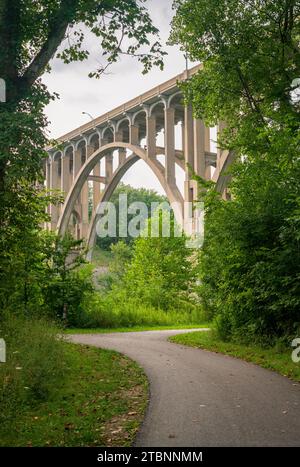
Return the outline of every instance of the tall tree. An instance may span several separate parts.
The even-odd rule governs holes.
[[[161,204],[169,202],[166,197],[158,194],[155,190],[151,190],[143,188],[135,188],[131,186],[120,183],[114,192],[110,200],[110,202],[114,204],[116,211],[116,237],[105,237],[103,238],[97,237],[97,244],[101,249],[110,250],[111,245],[115,244],[121,240],[125,242],[127,245],[131,245],[135,239],[130,236],[130,232],[128,232],[128,225],[132,219],[139,212],[138,208],[136,213],[132,214],[128,214],[125,218],[121,217],[121,222],[126,229],[127,233],[126,237],[119,237],[120,218],[119,213],[120,215],[120,195],[126,196],[127,206],[132,206],[132,203],[142,203],[146,206],[148,211],[144,218],[136,228],[141,232],[145,227],[146,221],[152,216],[151,207],[152,203]]]
[[[90,76],[100,77],[108,65],[116,61],[121,54],[132,55],[142,62],[145,72],[149,70],[153,64],[161,66],[163,53],[157,38],[158,31],[153,25],[150,17],[143,4],[145,0],[33,0],[0,1],[0,77],[6,82],[6,102],[0,103],[0,196],[5,189],[4,182],[7,177],[18,178],[19,173],[35,179],[40,166],[41,152],[46,142],[44,130],[47,123],[42,111],[52,97],[40,80],[42,74],[51,69],[49,63],[55,55],[65,63],[87,60],[90,52],[85,45],[85,36],[89,32],[94,35],[99,44],[99,51],[105,62],[99,69],[90,71]],[[152,35],[156,36],[150,45]]]
[[[149,220],[141,237],[136,239],[133,246],[133,255],[123,277],[123,286],[128,296],[141,302],[165,310],[175,308],[182,309],[185,303],[191,303],[192,293],[194,289],[196,262],[192,260],[193,252],[187,245],[187,238],[168,211],[158,209]]]
[[[103,60],[103,65],[98,69],[90,71],[90,77],[98,77],[123,54],[131,55],[142,63],[144,72],[148,71],[153,64],[162,67],[162,58],[164,54],[157,39],[158,31],[153,25],[143,0],[0,0],[0,86],[6,85],[6,96],[1,88],[0,115],[0,263],[1,267],[0,276],[6,278],[5,283],[12,287],[18,284],[8,279],[11,272],[10,261],[18,256],[25,244],[27,253],[26,267],[34,262],[27,257],[30,253],[28,245],[34,248],[32,240],[39,232],[38,226],[45,221],[43,202],[38,202],[44,195],[42,189],[36,182],[43,183],[42,168],[44,159],[47,155],[45,148],[49,143],[46,132],[47,120],[44,114],[44,108],[55,95],[51,95],[41,80],[42,75],[51,69],[50,63],[52,58],[57,57],[67,64],[74,61],[82,61],[87,59],[90,53],[86,45],[86,36],[92,34],[99,46],[99,54]],[[29,277],[29,270],[20,273]],[[4,299],[8,294],[2,289]]]
[[[197,116],[205,119],[208,124],[216,124],[219,119],[228,124],[218,143],[236,154],[236,161],[232,170],[232,202],[228,203],[218,199],[211,191],[206,198],[206,235],[200,263],[201,292],[207,308],[217,317],[223,337],[248,335],[252,339],[262,334],[266,339],[276,335],[292,335],[300,324],[299,314],[300,298],[299,280],[300,248],[299,240],[300,220],[300,164],[299,160],[300,64],[300,4],[298,0],[251,0],[247,1],[229,0],[208,1],[204,0],[176,0],[174,4],[177,10],[173,23],[172,42],[180,44],[194,60],[203,62],[203,70],[189,80],[184,87],[187,100],[191,101]]]

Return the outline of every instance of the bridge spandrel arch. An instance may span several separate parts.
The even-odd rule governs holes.
[[[177,186],[167,184],[164,173],[158,161],[148,158],[145,150],[138,146],[133,145],[129,143],[119,142],[114,142],[105,145],[96,150],[86,161],[79,171],[67,196],[57,226],[58,235],[64,235],[68,228],[69,221],[77,199],[81,192],[83,186],[96,164],[110,152],[118,149],[122,149],[131,151],[132,155],[126,158],[123,164],[118,167],[104,191],[103,195],[100,202],[108,201],[119,182],[123,176],[136,161],[140,159],[144,161],[150,168],[158,180],[165,192],[171,204],[175,206],[174,214],[178,222],[182,225],[183,207],[183,201],[182,196]],[[88,244],[92,248],[95,237],[96,219],[93,217],[88,234]]]
[[[67,230],[72,210],[78,199],[77,207],[81,215],[81,235],[86,238],[90,235],[91,227],[89,213],[90,187],[89,183],[93,182],[93,213],[102,199],[108,199],[124,174],[139,159],[143,160],[156,176],[171,203],[193,202],[198,199],[198,190],[196,182],[191,179],[190,166],[201,178],[212,179],[216,184],[216,189],[224,195],[229,179],[227,173],[232,157],[223,150],[212,146],[211,131],[202,120],[195,118],[192,107],[187,105],[183,100],[182,93],[178,86],[178,81],[184,81],[189,77],[188,73],[183,73],[122,105],[96,119],[90,124],[85,125],[61,138],[67,145],[73,146],[73,158],[69,157],[69,168],[67,158],[63,157],[62,178],[59,177],[59,168],[56,159],[47,169],[47,185],[49,189],[60,182],[67,195],[59,217],[59,209],[49,206],[52,218],[51,227],[63,235]],[[184,228],[186,221],[181,222],[182,217],[186,216],[186,210],[181,207],[175,214]],[[219,122],[216,131],[220,132],[224,127],[224,122]],[[82,158],[81,144],[85,145],[85,157]],[[196,67],[190,73],[195,73],[202,68]],[[211,165],[216,170],[211,174]]]

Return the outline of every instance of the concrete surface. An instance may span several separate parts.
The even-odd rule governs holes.
[[[144,422],[137,436],[135,445],[145,447],[189,447],[224,446],[300,446],[300,384],[294,382],[273,372],[241,360],[202,350],[183,346],[168,342],[167,337],[194,330],[173,330],[171,331],[153,331],[126,333],[73,335],[69,338],[74,342],[115,350],[125,354],[139,363],[144,369],[150,381],[150,401]]]

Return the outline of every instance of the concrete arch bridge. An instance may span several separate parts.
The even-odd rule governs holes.
[[[195,202],[198,197],[196,181],[191,180],[188,165],[199,175],[207,180],[215,180],[217,188],[224,197],[228,196],[226,187],[227,181],[226,170],[231,158],[228,152],[217,148],[213,150],[211,129],[206,127],[203,121],[194,118],[191,106],[185,106],[178,84],[200,70],[202,66],[198,66],[177,76],[65,135],[59,138],[62,149],[52,148],[48,150],[49,156],[45,164],[45,182],[48,190],[61,190],[65,196],[64,202],[61,206],[50,205],[48,209],[51,216],[51,223],[46,226],[62,235],[69,230],[78,238],[85,238],[90,249],[94,246],[96,235],[97,214],[100,203],[109,200],[114,190],[126,172],[139,160],[143,160],[157,178],[171,203],[176,203],[175,217],[189,235],[194,231],[194,221],[185,210],[185,202]],[[178,166],[185,174],[184,189],[180,191],[177,181]],[[221,122],[217,127],[217,133],[222,131],[224,126]],[[159,139],[163,139],[163,144],[158,144]],[[159,134],[164,137],[158,139]]]

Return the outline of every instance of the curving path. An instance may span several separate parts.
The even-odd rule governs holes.
[[[300,446],[300,384],[294,383],[288,379],[273,372],[243,361],[211,352],[179,345],[167,341],[168,337],[185,331],[153,331],[126,333],[73,335],[69,338],[74,342],[115,350],[124,353],[139,363],[144,369],[150,381],[150,402],[144,422],[136,440],[135,446],[150,447],[168,446],[175,447],[236,446]]]

